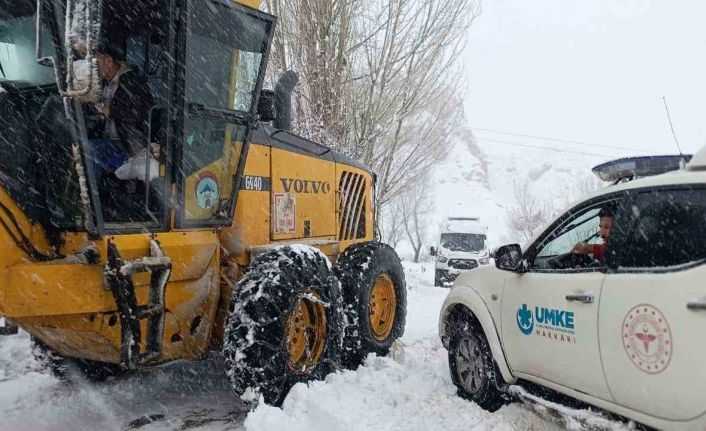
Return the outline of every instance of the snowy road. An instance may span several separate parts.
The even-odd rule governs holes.
[[[201,363],[177,363],[124,379],[98,384],[82,383],[69,387],[58,382],[33,359],[29,351],[29,338],[25,335],[0,338],[0,430],[232,430],[370,430],[540,430],[563,429],[561,423],[545,420],[523,405],[511,404],[493,415],[458,397],[449,377],[445,351],[436,335],[438,312],[447,290],[432,287],[433,269],[422,270],[423,266],[405,265],[409,289],[407,326],[401,345],[389,358],[372,357],[356,371],[344,371],[330,376],[323,382],[295,386],[281,409],[262,405],[250,414],[230,390],[219,354]]]

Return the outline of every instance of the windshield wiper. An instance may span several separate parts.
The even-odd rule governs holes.
[[[5,73],[2,65],[2,61],[0,59],[0,73],[2,73],[3,77],[6,78],[7,78],[6,74]]]

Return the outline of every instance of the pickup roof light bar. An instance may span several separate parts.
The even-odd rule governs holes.
[[[591,171],[601,180],[607,182],[615,182],[660,174],[681,169],[692,157],[692,155],[661,155],[659,156],[647,156],[623,158],[611,161],[595,166]]]
[[[706,170],[706,146],[705,146],[693,156],[687,166],[687,170],[694,171],[702,171]]]

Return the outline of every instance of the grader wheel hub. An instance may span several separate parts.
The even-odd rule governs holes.
[[[288,366],[294,371],[307,372],[319,363],[323,354],[326,345],[327,331],[327,325],[326,308],[321,302],[318,294],[310,292],[307,296],[298,298],[286,320],[285,330],[287,336]]]
[[[397,305],[397,301],[394,283],[388,274],[380,274],[376,279],[372,288],[369,303],[369,313],[370,325],[374,338],[379,341],[385,341],[389,336],[394,326]]]

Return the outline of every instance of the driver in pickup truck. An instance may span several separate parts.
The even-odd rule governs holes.
[[[613,224],[614,216],[612,211],[608,208],[602,208],[599,212],[599,227],[598,236],[602,238],[603,242],[602,244],[591,244],[583,242],[576,244],[572,250],[572,253],[579,255],[583,255],[592,254],[594,259],[603,264],[605,260],[605,251],[609,243],[609,237]]]

